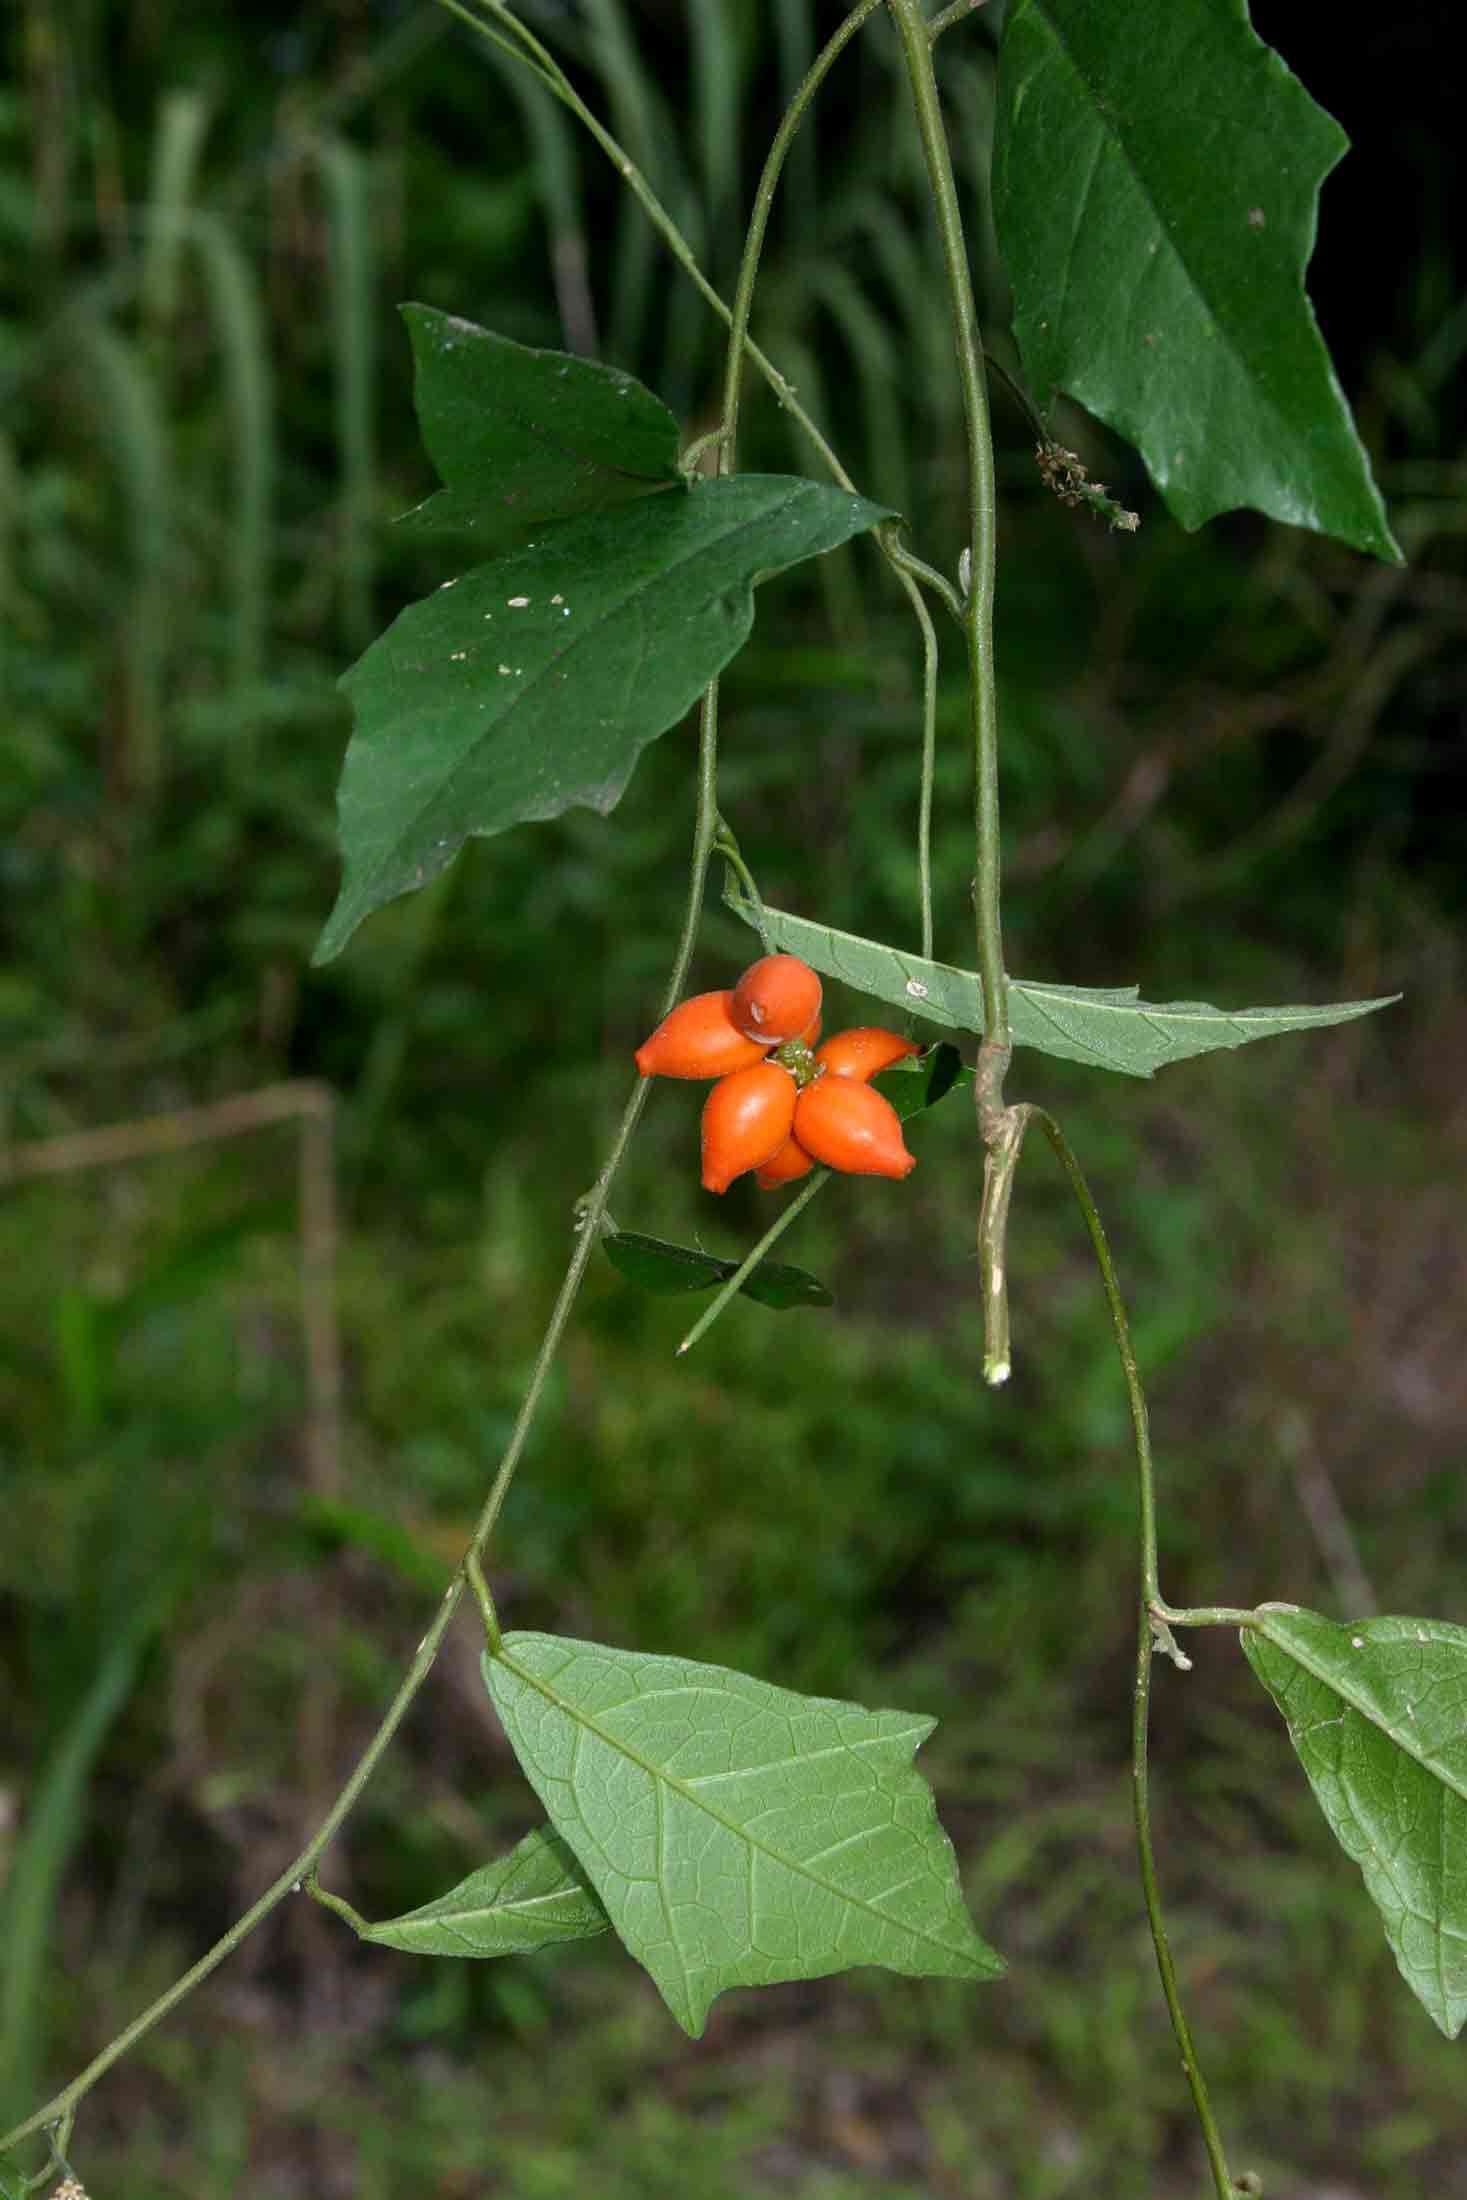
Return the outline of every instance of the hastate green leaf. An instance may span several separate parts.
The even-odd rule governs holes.
[[[1187,529],[1244,504],[1398,562],[1399,552],[1302,284],[1314,241],[1319,186],[1347,148],[1346,136],[1251,29],[1244,0],[1132,0],[1120,36],[1113,12],[1085,0],[1014,0],[1002,31],[993,207],[1014,300],[1014,331],[1034,393],[1046,408],[1062,389],[1137,445],[1165,501]]]
[[[953,1852],[911,1758],[934,1724],[920,1716],[802,1695],[714,1666],[531,1633],[514,1633],[483,1663],[486,1685],[522,1767],[594,1886],[624,1944],[649,1972],[681,2026],[699,2037],[712,1999],[727,1988],[815,1977],[865,1963],[911,1974],[992,1980],[1005,1966],[974,1931],[962,1902]]]
[[[591,360],[521,345],[454,316],[418,304],[403,307],[414,351],[416,408],[423,438],[445,487],[410,514],[404,524],[472,536],[484,554],[524,539],[551,521],[682,485],[678,467],[678,423],[661,401],[631,376]]]
[[[523,548],[473,570],[402,613],[343,678],[357,716],[337,797],[345,878],[313,959],[320,964],[338,953],[367,913],[439,874],[469,836],[487,836],[582,805],[606,814],[621,797],[643,746],[675,724],[749,636],[755,583],[837,545],[886,516],[882,508],[835,488],[791,477],[743,475],[556,523]]]
[[[552,1943],[593,1937],[610,1929],[606,1912],[570,1849],[550,1827],[541,1827],[526,1835],[509,1854],[472,1873],[448,1893],[404,1915],[369,1927],[360,1937],[411,1953],[438,1956],[485,1958],[536,1951]]]
[[[1195,1001],[1152,1004],[1139,1000],[1136,987],[1089,989],[1009,978],[1008,1005],[1013,1044],[1123,1074],[1147,1077],[1166,1064],[1220,1049],[1232,1049],[1258,1039],[1343,1023],[1391,1004],[1399,995],[1349,1003],[1225,1011]],[[934,1023],[981,1034],[984,1020],[979,976],[767,907],[758,913],[736,894],[725,893],[725,901],[752,926],[761,920],[771,947],[795,953],[825,975]]]
[[[733,1275],[741,1263],[638,1233],[607,1232],[601,1241],[607,1258],[625,1279],[653,1295],[678,1296],[712,1289]],[[828,1307],[834,1304],[832,1292],[810,1273],[792,1265],[765,1261],[741,1285],[740,1293],[776,1311],[809,1306]]]
[[[1293,1606],[1263,1606],[1243,1633],[1244,1652],[1287,1721],[1290,1737],[1332,1833],[1360,1868],[1403,1977],[1443,2033],[1455,2039],[1467,2017],[1467,1628],[1436,1620],[1382,1616],[1345,1627]]]

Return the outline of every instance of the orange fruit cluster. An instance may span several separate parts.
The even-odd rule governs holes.
[[[819,1043],[822,990],[818,975],[795,955],[766,955],[749,967],[732,989],[699,994],[679,1003],[635,1053],[641,1075],[714,1080],[702,1118],[702,1183],[720,1195],[739,1176],[751,1171],[766,1190],[798,1179],[818,1163],[848,1173],[904,1178],[915,1165],[894,1108],[868,1084],[873,1075],[921,1049],[913,1041],[876,1027],[853,1028]]]

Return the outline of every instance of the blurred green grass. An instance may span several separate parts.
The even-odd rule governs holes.
[[[681,903],[691,809],[686,728],[650,751],[620,809],[472,848],[435,891],[387,910],[329,972],[304,967],[334,885],[330,800],[346,726],[331,683],[365,628],[441,574],[384,523],[426,487],[391,300],[415,294],[548,343],[590,306],[613,350],[695,418],[713,386],[717,342],[620,221],[605,181],[423,10],[184,26],[116,5],[81,27],[29,0],[20,51],[29,103],[0,101],[0,217],[13,252],[0,301],[7,681],[1,1131],[19,1141],[189,1106],[300,1073],[341,1092],[344,1494],[308,1486],[290,1133],[8,1190],[0,1206],[0,1899],[46,1957],[13,1970],[0,2115],[65,2077],[217,1934],[294,1851],[378,1717],[477,1510],[664,973]],[[719,2192],[1171,2200],[1197,2178],[1130,1860],[1126,1738],[1134,1549],[1125,1409],[1101,1302],[1062,1184],[1036,1149],[1014,1203],[1015,1380],[995,1398],[979,1382],[972,1129],[955,1106],[923,1125],[910,1184],[833,1187],[788,1243],[838,1294],[833,1315],[733,1309],[685,1364],[671,1358],[689,1316],[595,1268],[500,1535],[494,1578],[505,1618],[739,1665],[795,1686],[926,1708],[943,1721],[925,1754],[981,1926],[1012,1960],[1009,1981],[980,1995],[866,1976],[727,1999],[690,2049],[614,1949],[458,1968],[368,1954],[304,1904],[289,1907],[85,2104],[75,2159],[111,2195],[321,2191],[543,2194]],[[1242,519],[1188,541],[1148,505],[1140,540],[1117,542],[1045,505],[1009,428],[1001,601],[1010,964],[1023,974],[1244,1002],[1406,990],[1388,1018],[1128,1083],[1021,1056],[1012,1086],[1057,1108],[1095,1181],[1129,1292],[1158,1435],[1168,1593],[1459,1612],[1463,1540],[1461,892],[1449,806],[1464,607],[1439,296],[1436,322],[1381,331],[1370,422],[1416,562],[1401,577]],[[1232,1645],[1207,1639],[1192,1677],[1158,1676],[1158,1830],[1179,1958],[1225,2127],[1274,2192],[1453,2190],[1465,2168],[1457,2061],[1400,1987],[1353,1871],[1334,1851]],[[724,803],[770,900],[894,939],[915,938],[914,651],[863,554],[771,600],[727,685]],[[945,562],[956,539],[952,398],[921,302],[926,243],[879,42],[797,166],[770,262],[768,343],[827,404],[864,487],[917,498],[922,547]],[[370,1914],[422,1901],[528,1822],[529,1798],[489,1721],[464,1628],[326,1870]],[[692,103],[722,134],[665,129],[604,5],[568,20],[576,60],[635,121],[724,281],[738,236],[726,210],[811,20],[792,6],[767,57],[748,16],[690,9]],[[743,1185],[716,1208],[695,1188],[696,1094],[660,1088],[613,1204],[619,1223],[741,1252],[769,1209]],[[960,691],[942,694],[937,951],[965,960],[970,847]],[[748,958],[748,933],[710,908],[694,979],[713,985]],[[976,44],[954,89],[980,173],[986,60]],[[772,407],[752,404],[747,462],[792,462]],[[643,31],[660,66],[686,64],[677,12]],[[1100,470],[1141,501],[1122,452],[1094,447]],[[816,271],[859,271],[867,317]],[[887,388],[886,345],[925,364]]]

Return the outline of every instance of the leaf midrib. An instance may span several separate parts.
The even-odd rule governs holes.
[[[1323,1667],[1315,1657],[1303,1651],[1298,1644],[1275,1633],[1266,1617],[1253,1622],[1258,1633],[1276,1649],[1291,1659],[1400,1750],[1402,1754],[1462,1801],[1467,1803],[1467,1789],[1438,1764],[1428,1759],[1383,1723],[1380,1715],[1341,1682],[1337,1674]]]
[[[1232,330],[1193,271],[1130,148],[1117,119],[1113,124],[1102,114],[1089,83],[1045,0],[1033,0],[1034,9],[1049,29],[1055,45],[1083,94],[1087,111],[1092,115],[1098,135],[1114,143],[1134,184],[1157,225],[1186,284],[1218,334],[1235,367],[1262,397],[1268,413],[1286,433],[1293,434],[1295,424],[1260,378],[1249,354],[1241,350]],[[1329,170],[1311,181],[1317,193]],[[1307,301],[1302,269],[1299,273],[1300,296]]]
[[[831,1884],[805,1865],[768,1846],[737,1821],[710,1807],[685,1783],[600,1726],[593,1717],[566,1701],[546,1678],[530,1671],[501,1646],[495,1660],[543,1696],[545,1700],[647,1774],[656,1783],[662,1783],[767,1860],[803,1878],[822,1892],[859,1909],[885,1928],[894,1927],[948,1955],[961,1954],[978,1969],[978,1961],[923,1926],[910,1924],[879,1909],[867,1899]],[[904,1739],[911,1728],[897,1734],[868,1736],[858,1744],[842,1743],[831,1749],[795,1755],[789,1762],[801,1764],[821,1755],[854,1754],[856,1749]],[[745,1768],[745,1777],[754,1773],[757,1768]],[[913,1729],[927,1723],[917,1718]],[[638,1695],[632,1700],[640,1704],[644,1699]],[[674,1945],[681,1947],[674,1932]],[[913,1769],[910,1757],[906,1769]]]
[[[1313,1004],[1228,1011],[1206,1004],[1166,1004],[1105,997],[1123,989],[1081,989],[1026,980],[1008,974],[1006,982],[1074,1048],[1083,1048],[1098,1067],[1115,1068],[1116,1053],[1066,1025],[1059,1012],[1062,1008],[1087,1016],[1114,1016],[1121,1020],[1114,1028],[1124,1032],[1127,1017],[1144,1024],[1172,1049],[1165,1031],[1152,1020],[1159,1016],[1193,1029],[1222,1025],[1237,1030],[1241,1044],[1260,1036],[1279,1035],[1317,1023],[1338,1023],[1362,1016],[1400,1000],[1400,994],[1345,1004]],[[929,1002],[933,983],[945,987],[950,980],[972,991],[977,1002],[979,982],[976,972],[884,947],[880,950],[927,988]],[[838,943],[847,942],[859,950],[877,944],[834,927],[810,926],[824,936],[834,957],[840,952]],[[914,999],[912,1008],[935,1022],[945,1022],[951,1011],[945,1007],[940,1014]],[[790,923],[788,913],[770,909],[764,915],[776,923]],[[953,1023],[952,1028],[978,1032],[978,1023]],[[1270,1027],[1261,1035],[1246,1028],[1253,1021]],[[741,913],[749,906],[728,895],[729,904]]]

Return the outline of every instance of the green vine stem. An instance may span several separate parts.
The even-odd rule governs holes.
[[[976,856],[975,901],[978,970],[984,995],[984,1046],[1008,1049],[1009,1035],[1001,930],[997,699],[993,646],[993,613],[996,555],[995,471],[983,353],[957,189],[933,66],[931,28],[916,0],[887,0],[903,49],[945,263],[964,412],[969,504],[969,580],[962,616],[968,651],[975,757]]]
[[[720,431],[720,472],[733,472],[745,352],[750,352],[749,321],[767,224],[787,152],[819,87],[835,60],[883,0],[858,0],[809,67],[790,100],[766,155],[750,212],[730,316]]]
[[[461,0],[439,0],[439,4],[485,39],[532,69],[541,83],[575,116],[612,163],[677,263],[725,326],[732,325],[732,310],[704,274],[687,241],[635,163],[579,95],[551,52],[537,39],[502,0],[477,0],[477,9]],[[794,388],[752,339],[747,341],[748,356],[769,385],[780,404],[800,426],[838,486],[855,493],[855,485],[822,432],[798,400]]]
[[[209,1976],[289,1894],[300,1890],[354,1807],[431,1670],[473,1573],[482,1580],[482,1559],[524,1451],[554,1361],[596,1243],[614,1181],[648,1096],[649,1080],[639,1079],[624,1109],[607,1157],[592,1189],[578,1205],[576,1243],[549,1318],[519,1412],[464,1557],[385,1714],[320,1825],[300,1852],[208,1952],[108,2043],[82,2072],[42,2107],[0,2137],[1,2156],[38,2131],[68,2127],[77,2104],[115,2063]],[[717,695],[714,689],[705,694],[700,724],[697,809],[684,920],[665,995],[664,1015],[681,995],[691,962],[716,832]],[[492,1604],[481,1604],[487,1631],[491,1626]]]
[[[635,163],[578,94],[554,56],[502,0],[475,0],[480,13],[462,0],[438,0],[445,9],[524,66],[576,117],[615,167],[677,263],[730,331],[721,425],[682,454],[685,469],[715,444],[719,448],[719,472],[731,471],[744,360],[752,361],[782,406],[801,427],[839,487],[856,494],[855,483],[785,377],[748,334],[748,317],[767,218],[787,150],[822,80],[841,51],[883,0],[859,0],[814,60],[795,93],[767,157],[747,235],[733,307],[728,306],[704,274],[686,240]],[[936,639],[917,579],[937,589],[960,624],[965,622],[964,605],[949,580],[896,545],[893,527],[877,529],[876,540],[920,627],[924,648],[923,733],[918,841],[918,863],[923,953],[930,958],[933,927],[930,878],[931,789],[935,773]]]
[[[1137,1851],[1144,1900],[1164,1996],[1201,2131],[1218,2200],[1232,2200],[1257,2189],[1252,2180],[1234,2184],[1180,1994],[1162,1907],[1151,1832],[1149,1790],[1149,1720],[1156,1623],[1185,1622],[1164,1603],[1159,1590],[1154,1475],[1147,1411],[1126,1310],[1107,1237],[1087,1181],[1058,1123],[1043,1109],[1023,1103],[1008,1112],[1021,1120],[1016,1135],[1019,1144],[1029,1121],[1038,1123],[1066,1174],[1088,1231],[1109,1310],[1131,1415],[1138,1481],[1141,1574],[1132,1730],[1132,1778]],[[1228,1618],[1243,1622],[1252,1616],[1234,1612]]]
[[[721,857],[738,882],[744,898],[753,916],[762,948],[765,953],[771,951],[766,913],[757,884],[731,829],[720,814],[717,823],[714,852]]]
[[[930,20],[927,25],[927,34],[929,41],[934,43],[940,35],[959,21],[985,4],[985,0],[951,0],[951,4]]]

